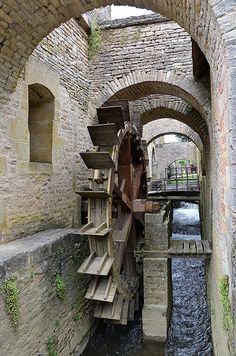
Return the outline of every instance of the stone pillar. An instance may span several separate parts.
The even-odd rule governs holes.
[[[143,327],[144,339],[147,339],[159,342],[164,342],[167,340],[167,336],[171,311],[172,299],[171,274],[171,260],[166,257],[169,244],[169,217],[165,217],[165,213],[161,212],[157,214],[145,214],[145,247],[143,263],[144,273],[144,305],[142,313],[143,321]]]

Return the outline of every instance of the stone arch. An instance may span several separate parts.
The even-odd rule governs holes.
[[[175,96],[180,98],[192,106],[206,121],[209,126],[211,117],[210,113],[211,109],[211,105],[208,91],[204,86],[198,83],[193,79],[189,78],[186,74],[181,75],[177,75],[173,72],[169,73],[164,73],[163,71],[155,72],[148,72],[137,70],[118,79],[117,78],[111,82],[107,83],[103,88],[96,101],[99,106],[109,100],[113,100],[126,99],[132,101],[154,94],[161,94]]]
[[[205,146],[209,146],[209,140],[208,131],[205,123],[202,122],[202,119],[199,123],[199,115],[195,112],[190,115],[186,115],[182,114],[178,111],[173,109],[160,107],[160,108],[153,109],[148,112],[141,115],[141,120],[145,123],[150,122],[159,118],[159,119],[164,118],[169,118],[176,119],[190,126],[192,130],[194,130],[201,137],[202,141]],[[145,122],[144,120],[145,117]]]
[[[148,146],[149,164],[150,176],[157,178],[155,179],[163,178],[165,174],[165,171],[173,161],[182,160],[189,160],[195,164],[199,168],[199,172],[202,172],[202,166],[198,150],[196,145],[192,142],[179,142],[163,143],[156,144],[158,143],[151,142]],[[153,148],[155,150],[155,154],[157,165],[154,165],[152,159],[151,161]]]
[[[189,127],[201,137],[202,143],[205,147],[210,147],[210,143],[209,132],[206,122],[197,111],[184,101],[179,98],[173,96],[163,95],[157,95],[144,98],[138,102],[134,102],[132,105],[132,109],[140,115],[140,122],[142,126],[154,120],[158,119],[169,118],[174,120],[176,119]]]
[[[157,119],[148,123],[144,125],[143,130],[143,139],[147,141],[147,145],[148,145],[158,138],[168,134],[180,134],[185,136],[191,139],[191,141],[195,144],[198,149],[200,154],[199,158],[201,162],[201,170],[204,175],[206,171],[206,160],[207,162],[206,153],[206,149],[204,146],[200,136],[193,130],[187,125],[177,120],[173,119],[163,119]]]
[[[157,119],[157,120],[150,122],[143,127],[143,139],[147,141],[147,145],[148,145],[153,141],[162,136],[169,134],[179,134],[188,137],[198,148],[201,152],[203,149],[203,144],[201,139],[200,136],[187,125],[177,120],[171,119]]]
[[[222,34],[233,29],[233,18],[231,28],[226,21],[222,21],[222,8],[226,17],[228,12],[233,9],[233,2],[229,2],[225,0],[214,6],[208,1],[198,1],[194,6],[187,1],[163,0],[156,2],[151,2],[147,0],[117,0],[107,1],[103,0],[93,1],[91,0],[87,1],[67,0],[63,2],[55,1],[46,5],[44,0],[39,0],[37,4],[23,0],[20,3],[3,0],[1,8],[1,32],[3,40],[0,53],[1,65],[1,84],[8,89],[14,89],[19,75],[29,56],[38,43],[55,28],[72,17],[77,17],[97,7],[109,5],[113,3],[119,5],[131,5],[148,9],[161,14],[175,21],[188,32],[191,36],[198,44],[210,63],[214,63],[214,59],[219,57],[219,48],[222,47],[223,39]]]

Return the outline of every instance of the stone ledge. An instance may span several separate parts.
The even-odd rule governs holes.
[[[101,30],[120,28],[135,26],[141,25],[145,25],[172,21],[169,19],[164,17],[159,14],[153,14],[149,15],[139,16],[129,17],[124,19],[120,19],[104,22],[100,25]]]
[[[5,278],[6,274],[19,273],[23,272],[24,270],[28,268],[28,264],[33,260],[35,262],[40,262],[45,260],[53,254],[58,247],[64,247],[66,250],[66,245],[70,242],[72,243],[79,242],[80,236],[75,233],[79,230],[75,229],[56,229],[54,230],[49,230],[37,233],[31,236],[14,241],[1,246],[0,251],[0,279]]]

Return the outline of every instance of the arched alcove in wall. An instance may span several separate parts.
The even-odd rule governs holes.
[[[54,97],[50,90],[44,86],[40,84],[32,84],[28,86],[28,119],[30,142],[30,162],[52,163],[52,147],[53,131],[54,109],[55,104],[54,101]]]

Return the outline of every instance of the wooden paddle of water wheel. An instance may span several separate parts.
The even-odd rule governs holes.
[[[147,197],[146,173],[147,160],[145,156],[143,144],[133,123],[130,123],[128,101],[120,101],[101,108],[97,110],[100,125],[89,126],[88,130],[94,145],[98,147],[97,152],[85,152],[80,154],[88,168],[93,169],[93,175],[90,179],[90,187],[77,193],[88,200],[88,223],[80,229],[80,234],[89,237],[90,255],[79,268],[78,272],[92,275],[93,277],[85,297],[96,301],[94,316],[98,318],[108,319],[121,324],[127,324],[128,317],[133,318],[135,297],[139,286],[140,274],[134,255],[134,250],[136,249],[143,232],[140,222],[136,221],[132,210],[132,201]]]

